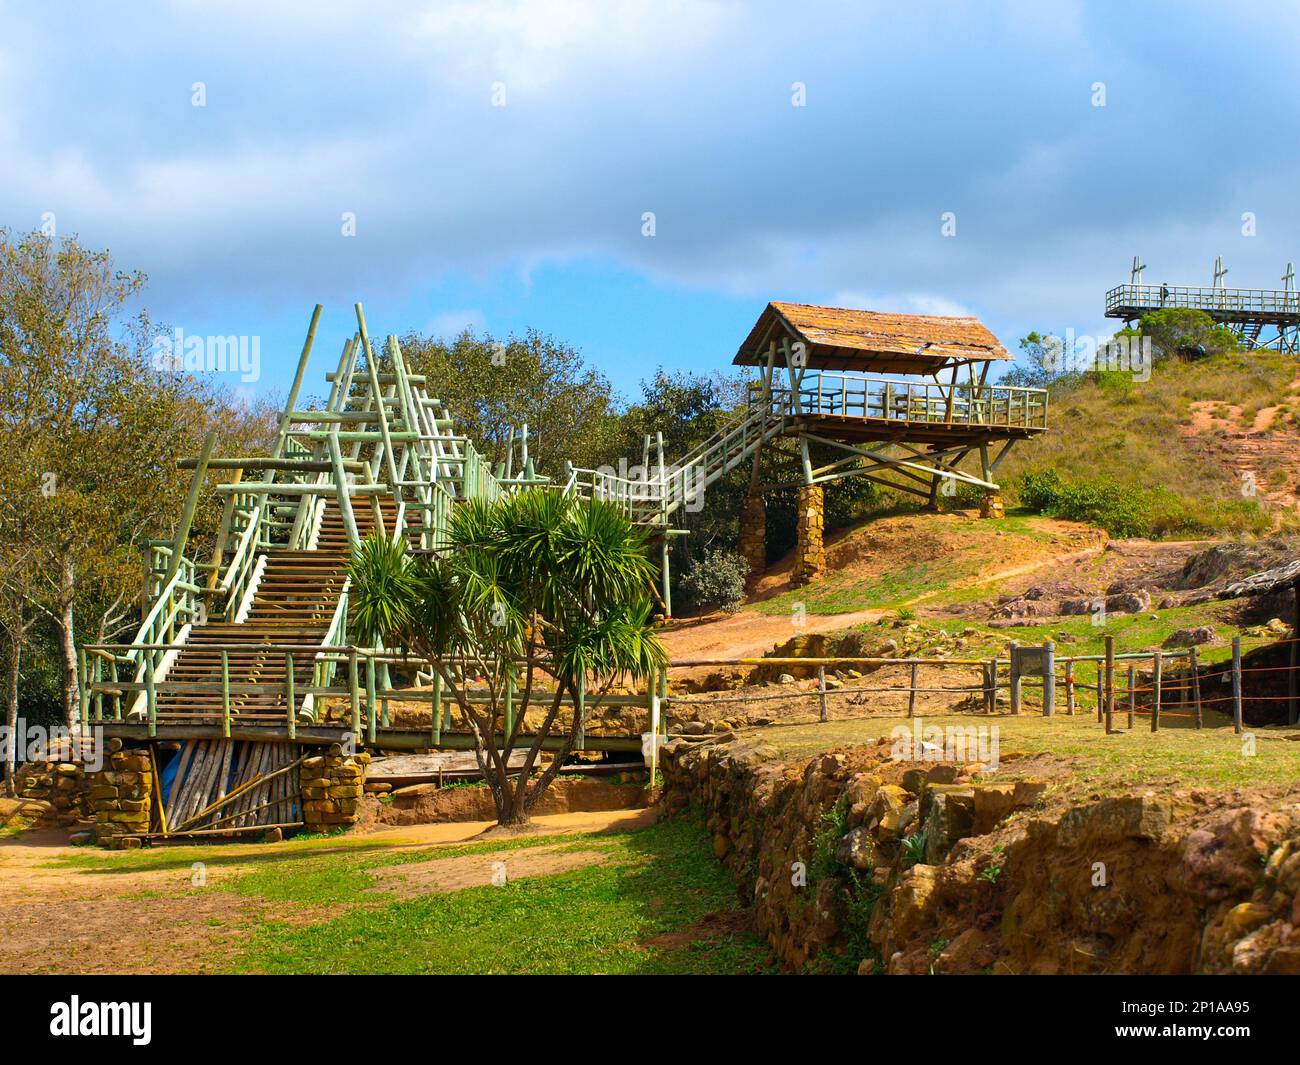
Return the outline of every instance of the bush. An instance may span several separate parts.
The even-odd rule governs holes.
[[[1019,484],[1019,497],[1024,506],[1046,515],[1095,525],[1118,537],[1203,536],[1229,529],[1245,532],[1262,532],[1268,528],[1268,515],[1253,500],[1189,500],[1165,488],[1140,488],[1103,477],[1070,481],[1053,469],[1025,473]]]
[[[716,607],[729,614],[737,612],[743,600],[748,573],[748,565],[740,554],[720,549],[709,549],[680,580],[679,588],[693,608]]]

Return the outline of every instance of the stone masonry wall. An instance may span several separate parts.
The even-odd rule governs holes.
[[[359,820],[358,810],[364,789],[366,768],[370,760],[370,754],[345,755],[342,746],[334,743],[325,753],[305,759],[300,768],[303,819],[306,831],[322,832],[351,827]]]

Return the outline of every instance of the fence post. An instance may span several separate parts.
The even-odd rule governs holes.
[[[1288,693],[1289,697],[1289,723],[1293,725],[1300,722],[1300,704],[1297,700],[1297,667],[1300,663],[1300,601],[1300,576],[1293,584],[1294,609],[1291,638],[1289,645]]]
[[[910,672],[910,685],[908,707],[908,717],[911,718],[915,716],[915,707],[917,694],[918,674],[918,663],[912,662]]]
[[[1242,720],[1242,683],[1241,660],[1241,646],[1240,635],[1233,636],[1232,647],[1232,688],[1234,727],[1234,732],[1239,734],[1243,731]]]
[[[1136,665],[1130,662],[1127,669],[1128,697],[1128,727],[1131,731],[1134,726],[1137,694],[1136,689]]]
[[[818,685],[820,708],[820,721],[824,722],[828,721],[828,713],[827,694],[825,670],[825,666],[818,666]]]
[[[1109,634],[1104,637],[1105,655],[1104,683],[1105,709],[1105,732],[1110,735],[1113,731],[1114,695],[1114,636]]]
[[[1190,650],[1190,664],[1192,693],[1194,701],[1195,727],[1200,730],[1203,726],[1201,695],[1197,650],[1193,646]]]
[[[986,712],[992,714],[996,712],[997,672],[997,660],[995,656],[985,667],[985,673],[986,687],[985,692]]]
[[[1066,660],[1065,677],[1066,703],[1066,711],[1068,716],[1074,716],[1076,711],[1075,696],[1074,660],[1070,658]]]
[[[1105,705],[1104,688],[1104,665],[1103,661],[1097,661],[1096,690],[1097,719],[1098,723],[1104,722],[1104,709]]]
[[[1044,644],[1043,665],[1043,716],[1048,717],[1053,716],[1055,697],[1055,644],[1051,640]]]
[[[1015,640],[1010,642],[1010,683],[1011,715],[1020,715],[1021,710],[1022,688],[1019,658],[1017,651],[1018,644]]]
[[[1151,732],[1159,731],[1159,721],[1162,705],[1163,656],[1161,651],[1156,650],[1153,656],[1153,701],[1151,721]]]

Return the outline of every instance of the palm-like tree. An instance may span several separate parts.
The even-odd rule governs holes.
[[[576,706],[580,696],[593,709],[617,681],[650,677],[666,664],[666,654],[653,628],[651,590],[655,576],[643,531],[607,503],[570,498],[553,490],[538,488],[507,494],[492,502],[474,499],[455,506],[445,541],[434,554],[414,556],[401,544],[374,537],[362,543],[351,560],[353,626],[364,642],[389,646],[426,663],[439,675],[473,733],[477,763],[491,789],[501,825],[522,825],[573,749],[584,724]],[[531,779],[537,758],[556,726],[566,695],[576,707],[553,761],[535,781]],[[545,707],[545,718],[530,737],[523,734],[524,712],[535,699]],[[512,782],[508,768],[513,751],[528,743],[523,768]],[[506,693],[511,684],[518,693],[517,712],[507,728]],[[554,689],[543,694],[534,682],[544,676],[553,677]],[[471,681],[475,692],[486,697],[471,702]]]

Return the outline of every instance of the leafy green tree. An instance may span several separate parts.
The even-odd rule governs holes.
[[[1168,308],[1143,315],[1136,330],[1129,329],[1121,330],[1117,335],[1150,337],[1156,360],[1161,361],[1175,356],[1194,357],[1212,356],[1235,350],[1241,345],[1237,337],[1230,329],[1217,324],[1206,312],[1185,308]]]
[[[88,635],[100,639],[128,628],[140,590],[140,552],[147,539],[167,536],[182,506],[190,475],[176,469],[176,459],[197,452],[199,439],[211,424],[253,438],[265,414],[227,400],[208,380],[155,366],[154,327],[146,311],[131,312],[146,283],[143,273],[119,271],[108,252],[87,250],[71,237],[58,242],[38,231],[19,236],[0,229],[0,422],[6,434],[6,462],[0,472],[0,558],[35,552],[41,564],[20,578],[11,575],[9,589],[25,603],[24,611],[8,611],[14,626],[6,633],[35,631],[21,620],[40,613],[57,627],[65,724],[74,725],[79,705],[76,649],[78,616]],[[18,657],[11,648],[7,669],[10,691]],[[215,522],[216,504],[209,504],[205,520]]]
[[[436,671],[473,734],[477,763],[492,793],[500,825],[522,825],[576,745],[583,719],[576,711],[564,729],[559,725],[563,698],[585,695],[588,708],[597,708],[612,686],[620,680],[646,678],[665,665],[667,656],[653,628],[650,589],[655,576],[644,534],[612,506],[538,488],[506,494],[494,502],[470,500],[454,508],[447,541],[436,554],[413,557],[401,545],[373,537],[358,547],[351,562],[351,599],[355,628],[362,640],[402,650]],[[536,780],[530,779],[542,749],[553,732],[562,736],[554,758]],[[526,711],[533,702],[545,708],[530,739],[525,726]],[[524,765],[513,782],[508,767],[515,749],[526,749]],[[513,684],[518,712],[507,721],[507,691]]]
[[[509,431],[528,423],[531,455],[538,471],[559,480],[566,460],[584,468],[596,465],[614,448],[619,428],[614,394],[607,379],[585,363],[578,349],[535,330],[503,340],[466,330],[452,340],[409,334],[400,341],[403,356],[412,373],[426,375],[429,394],[444,400],[457,420],[459,429],[494,461],[504,460]]]

